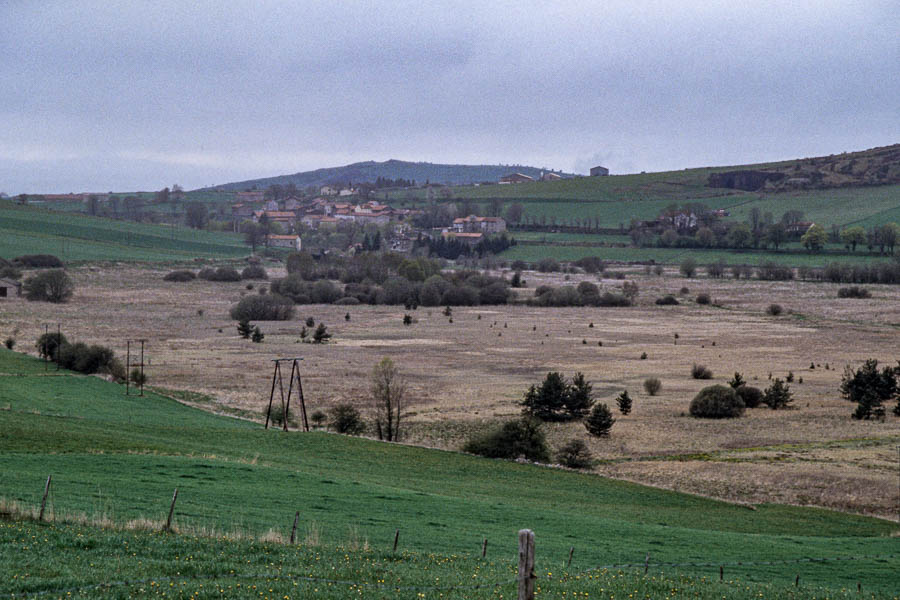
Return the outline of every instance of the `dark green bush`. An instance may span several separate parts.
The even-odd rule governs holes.
[[[695,417],[716,419],[741,417],[745,408],[744,402],[730,386],[715,385],[704,388],[695,396],[690,405],[690,414]]]
[[[708,305],[711,303],[711,299],[709,295],[710,294],[702,293],[696,297],[697,304],[702,305]]]
[[[71,344],[65,343],[60,347],[57,361],[61,367],[86,374],[91,374],[106,371],[114,359],[114,353],[110,348],[98,345],[90,345],[80,342]]]
[[[762,402],[774,410],[783,409],[788,408],[793,401],[793,394],[790,389],[790,387],[779,378],[776,378],[770,386],[764,391],[763,395]]]
[[[346,403],[335,405],[329,412],[330,417],[329,424],[332,430],[337,433],[351,435],[360,435],[365,431],[366,427],[361,417],[360,413],[352,404]]]
[[[734,389],[744,403],[746,408],[756,408],[762,403],[763,393],[759,388],[749,386],[745,384]]]
[[[564,466],[573,469],[583,469],[590,468],[592,464],[592,455],[587,445],[583,440],[577,439],[573,439],[561,448],[556,455],[556,461]]]
[[[523,418],[518,420],[507,422],[487,434],[479,435],[467,441],[463,447],[463,451],[491,458],[515,459],[521,457],[538,462],[548,462],[550,457],[549,449],[539,421],[527,418]]]
[[[35,344],[41,358],[55,359],[58,346],[64,345],[68,344],[68,340],[63,333],[48,332],[40,336]]]
[[[177,271],[172,271],[166,274],[163,279],[166,281],[179,282],[184,282],[191,281],[196,279],[196,275],[193,271],[187,270],[175,270]]]
[[[208,267],[203,267],[197,274],[197,278],[205,280],[212,280],[215,275],[215,269]]]
[[[771,316],[778,316],[783,313],[783,308],[778,304],[773,303],[768,306],[766,310],[766,313]]]
[[[663,297],[656,299],[655,303],[658,305],[678,305],[679,301],[672,295],[670,294]]]
[[[605,403],[598,403],[593,408],[590,414],[584,422],[586,430],[592,435],[598,437],[604,437],[609,435],[611,428],[615,422],[611,411]]]
[[[238,321],[246,320],[250,321],[289,320],[293,315],[294,308],[292,302],[287,298],[274,294],[265,295],[249,295],[241,299],[230,311],[231,318]]]
[[[644,380],[643,385],[644,389],[650,396],[654,396],[658,394],[662,387],[661,381],[655,377],[651,377]],[[642,355],[642,359],[646,359],[646,353]]]

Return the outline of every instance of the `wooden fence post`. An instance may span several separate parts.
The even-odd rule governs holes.
[[[171,531],[173,517],[174,515],[174,511],[177,498],[178,492],[177,488],[175,488],[166,524],[163,531]]]
[[[290,544],[292,545],[295,543],[296,533],[299,517],[299,511],[296,511],[294,519],[290,539]]]
[[[48,475],[48,477],[46,481],[45,488],[42,499],[39,514],[39,521],[43,521],[45,510],[46,502],[50,491],[51,481],[52,475]]]
[[[650,554],[649,551],[646,555],[645,562],[645,568],[644,572],[645,576],[647,574],[649,569]]]
[[[533,532],[527,529],[519,530],[518,539],[519,556],[518,575],[518,600],[534,600],[534,555],[535,549]]]
[[[720,582],[723,581],[724,575],[724,570],[723,566],[720,565]]]
[[[395,536],[393,546],[393,552],[396,553],[398,545],[400,531],[398,528],[395,533]]]
[[[483,560],[486,556],[486,553],[488,542],[487,538],[483,538],[482,552],[482,556]]]
[[[573,558],[574,550],[574,546],[569,548],[571,549],[570,550],[566,567],[569,568],[571,564]]]

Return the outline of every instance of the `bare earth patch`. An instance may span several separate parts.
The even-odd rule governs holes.
[[[71,302],[60,306],[8,298],[0,304],[0,329],[6,335],[19,328],[17,349],[34,353],[34,342],[48,324],[54,329],[58,321],[69,338],[110,345],[124,359],[126,339],[147,338],[147,370],[151,385],[196,392],[214,399],[199,406],[260,415],[268,398],[273,357],[302,356],[304,390],[310,411],[348,400],[368,411],[368,375],[381,357],[390,356],[408,379],[411,399],[407,442],[457,449],[468,435],[496,419],[516,416],[523,392],[552,369],[570,376],[580,370],[593,382],[598,401],[614,405],[614,397],[625,388],[635,400],[632,414],[618,417],[609,439],[590,439],[579,423],[548,425],[550,443],[556,448],[575,436],[586,440],[601,463],[595,470],[605,475],[742,502],[789,502],[897,518],[897,446],[900,442],[900,419],[890,415],[884,423],[852,421],[852,406],[839,398],[838,387],[845,364],[857,365],[870,356],[889,364],[900,358],[900,286],[866,286],[874,296],[868,300],[837,299],[837,285],[822,283],[683,279],[669,268],[665,276],[645,275],[642,269],[621,267],[640,287],[638,306],[627,308],[454,307],[451,322],[440,307],[404,311],[403,307],[314,305],[298,306],[292,322],[258,322],[266,338],[261,345],[240,338],[227,310],[245,294],[256,294],[263,281],[248,291],[245,283],[163,282],[163,270],[123,266],[73,270],[77,290]],[[794,410],[774,411],[758,407],[735,421],[703,421],[686,416],[689,401],[703,386],[727,381],[736,370],[760,389],[793,371]],[[588,276],[528,273],[529,293],[540,283],[573,284],[587,278],[608,292],[620,290],[621,280]],[[327,324],[333,342],[321,345],[301,343],[300,331],[307,316]],[[693,380],[689,372],[694,363],[704,364],[715,373],[712,381]],[[649,397],[641,382],[652,375],[663,381],[659,396]],[[680,306],[657,307],[653,300],[670,292],[681,299]],[[786,314],[772,318],[764,313],[770,303],[782,304]],[[698,293],[708,293],[720,307],[695,304]],[[402,325],[406,312],[416,320],[411,326]]]

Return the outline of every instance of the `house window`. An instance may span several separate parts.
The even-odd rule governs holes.
[[[0,287],[0,297],[7,297],[7,288],[5,287]]]

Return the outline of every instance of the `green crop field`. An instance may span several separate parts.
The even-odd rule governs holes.
[[[487,577],[509,573],[517,529],[532,528],[538,541],[538,566],[547,574],[562,566],[571,546],[576,550],[570,573],[612,563],[641,563],[649,552],[653,563],[679,563],[668,570],[697,577],[717,575],[717,568],[682,563],[727,563],[727,577],[753,584],[733,597],[751,597],[758,583],[789,587],[798,573],[805,581],[830,588],[835,596],[862,581],[867,589],[888,593],[900,587],[896,558],[883,558],[896,550],[896,523],[816,509],[777,505],[741,506],[548,467],[502,461],[318,432],[304,434],[262,429],[261,425],[198,411],[159,395],[125,396],[124,387],[96,378],[49,370],[37,359],[0,349],[0,498],[29,508],[39,505],[46,476],[53,475],[51,506],[53,517],[83,513],[121,523],[135,519],[164,520],[174,488],[179,490],[175,524],[184,531],[241,531],[257,536],[271,529],[287,536],[295,511],[300,511],[302,532],[315,531],[321,543],[328,547],[365,542],[384,551],[400,529],[400,550],[415,553],[404,558],[399,581],[435,581],[427,566],[433,555],[464,558],[461,572],[477,572],[482,539],[489,539],[490,556],[505,559],[486,570]],[[0,524],[0,592],[38,591],[99,583],[111,579],[103,565],[113,565],[126,577],[178,577],[216,569],[273,570],[274,563],[295,573],[333,573],[336,579],[352,574],[370,581],[389,560],[382,553],[355,555],[350,567],[318,562],[308,557],[316,550],[264,547],[277,558],[241,557],[247,546],[197,541],[190,536],[123,536],[59,525]],[[656,586],[643,578],[635,586],[654,598]],[[323,561],[339,562],[340,554],[323,551]],[[723,592],[711,584],[704,598]],[[633,578],[612,597],[623,597]],[[807,563],[807,558],[840,560]],[[280,579],[279,589],[294,582]],[[457,572],[446,579],[461,581]],[[200,565],[184,564],[195,557]]]
[[[238,258],[249,253],[240,236],[235,234],[203,231],[157,225],[150,225],[16,206],[9,202],[0,202],[0,257],[9,258],[26,254],[55,254],[67,261],[179,261],[197,257],[218,258]]]

